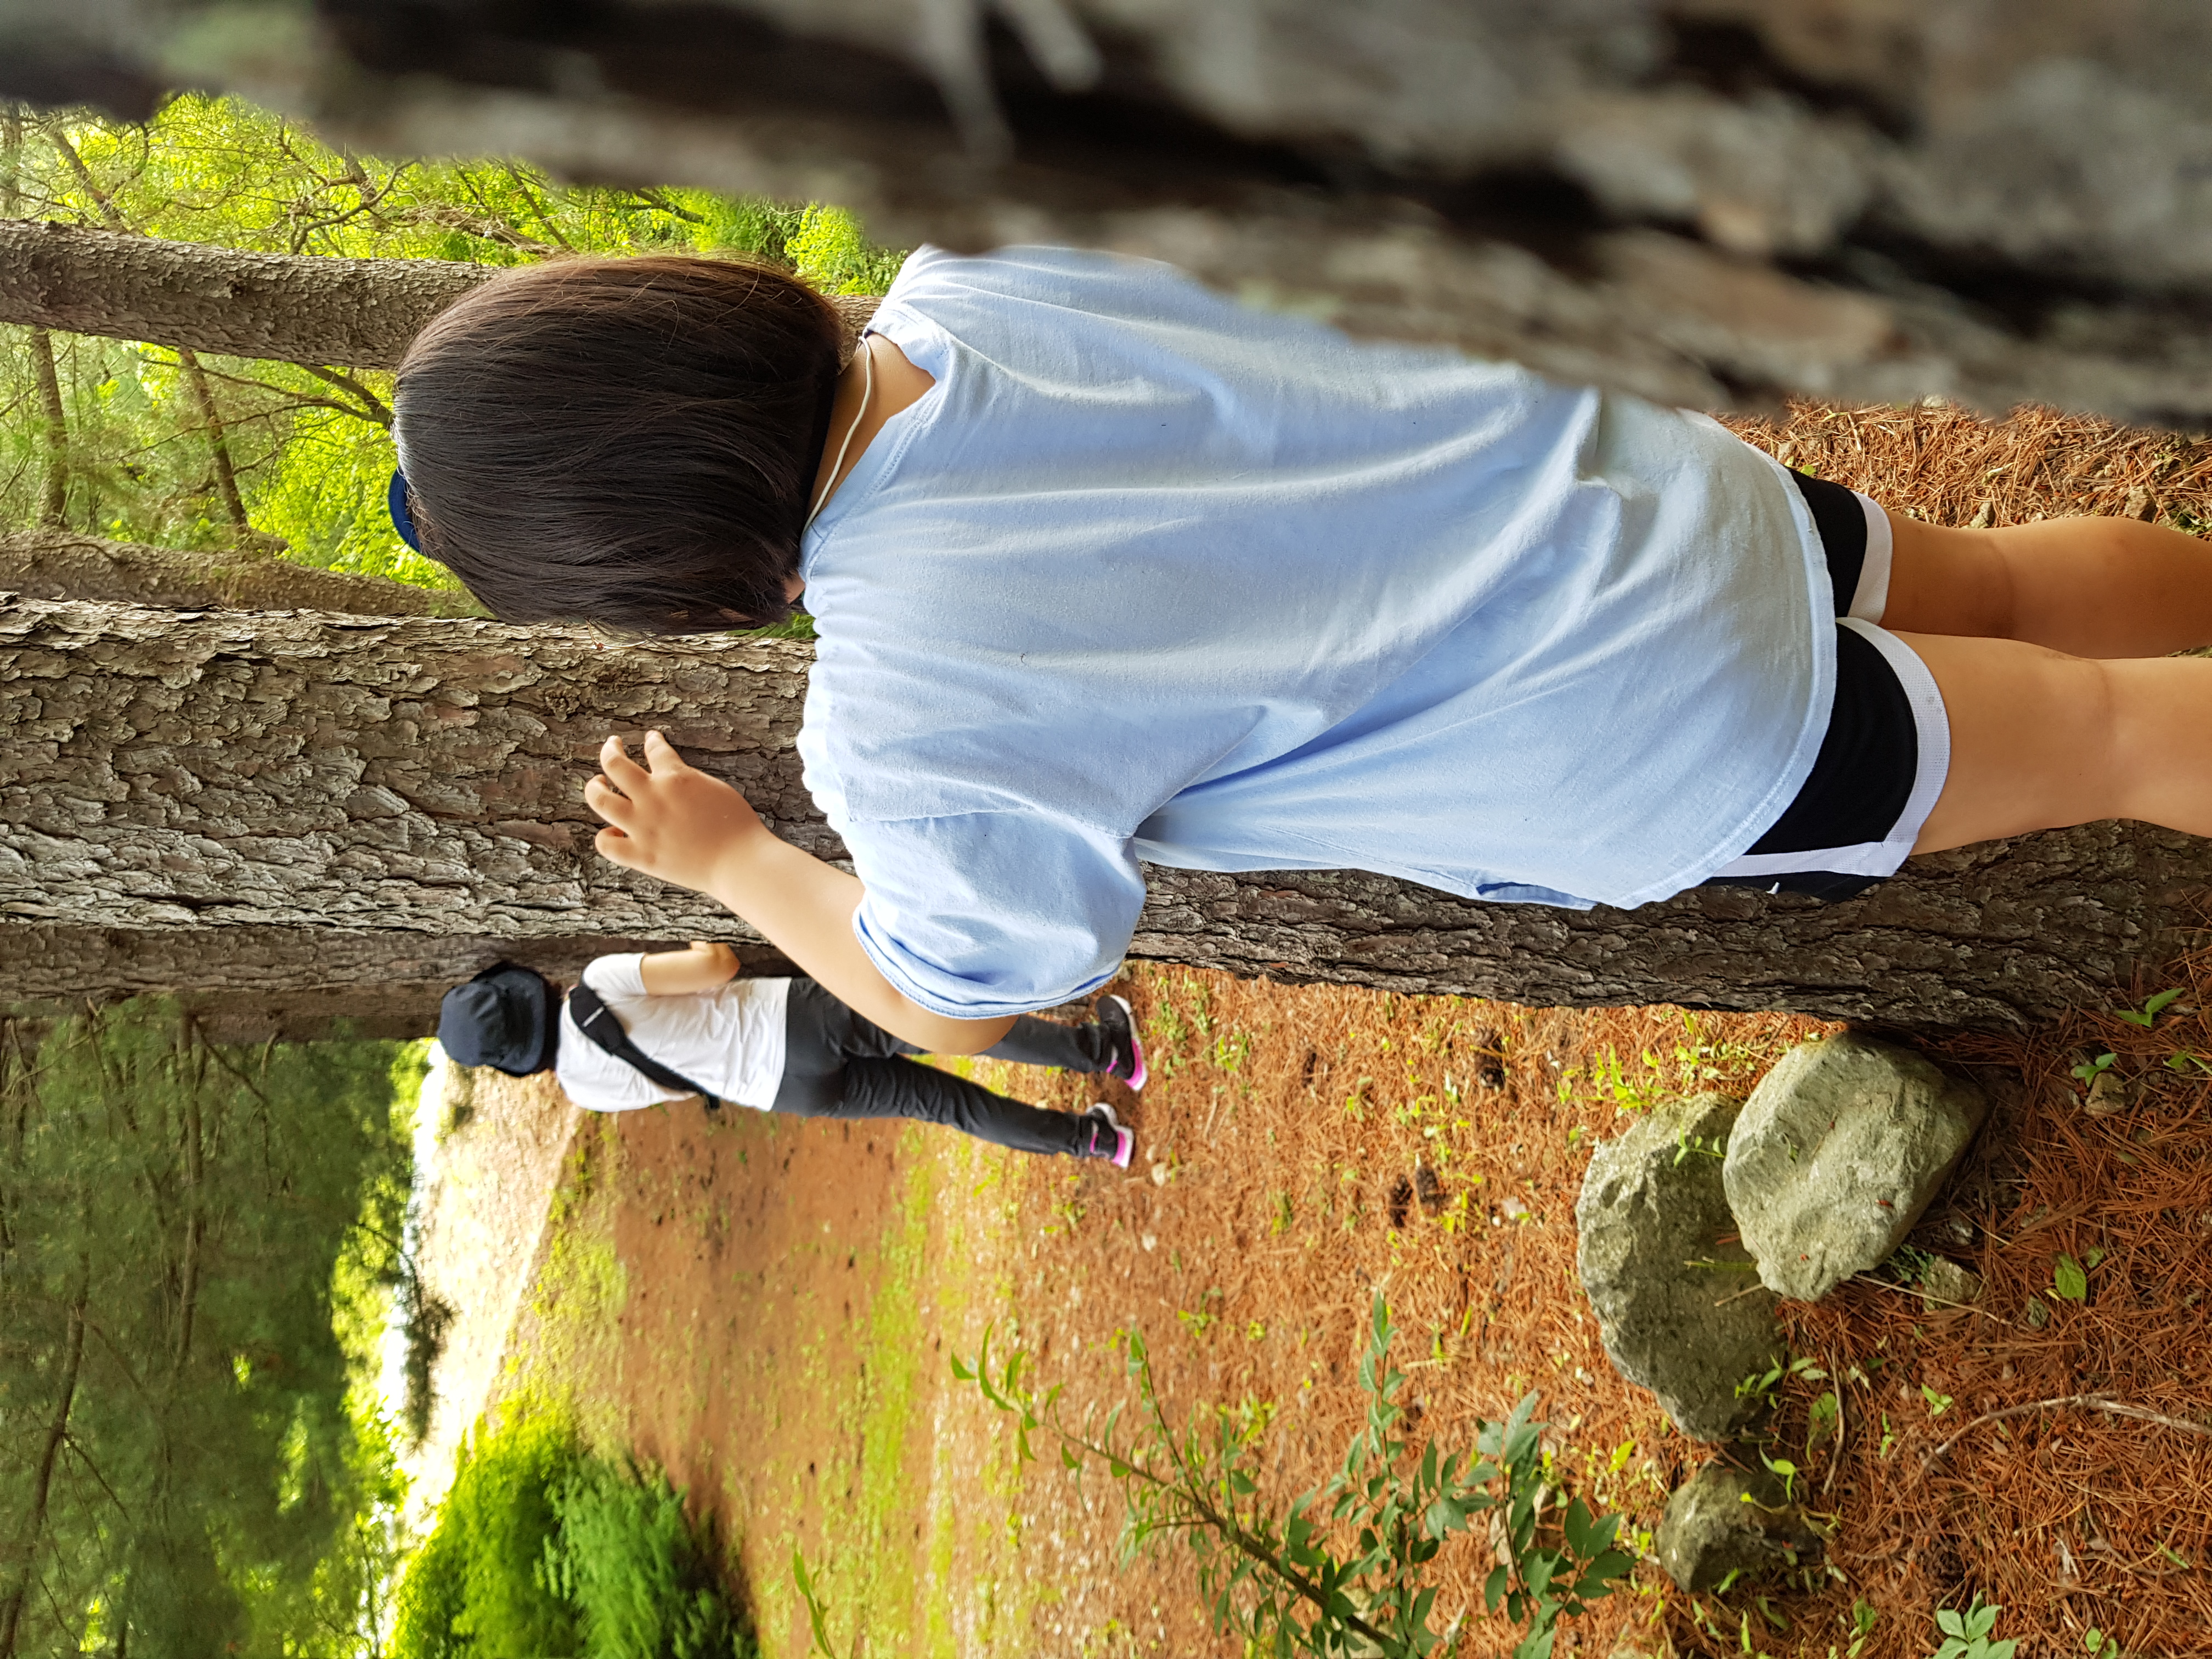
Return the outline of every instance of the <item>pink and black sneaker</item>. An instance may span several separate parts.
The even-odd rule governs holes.
[[[1093,1010],[1098,1024],[1106,1030],[1113,1048],[1113,1058],[1107,1069],[1109,1073],[1125,1082],[1132,1090],[1142,1090],[1148,1076],[1144,1051],[1129,1002],[1120,995],[1110,995],[1100,999]]]
[[[1133,1152],[1134,1138],[1133,1131],[1119,1123],[1118,1117],[1110,1105],[1103,1102],[1095,1104],[1083,1116],[1086,1132],[1077,1155],[1080,1158],[1107,1161],[1118,1169],[1128,1169]]]

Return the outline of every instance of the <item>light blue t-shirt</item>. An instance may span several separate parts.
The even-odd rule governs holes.
[[[1242,307],[1160,264],[1045,247],[965,258],[927,247],[909,258],[872,325],[937,383],[882,429],[806,536],[802,568],[818,641],[799,744],[812,794],[848,846],[866,890],[854,927],[868,957],[916,1004],[952,1017],[983,1018],[1058,1004],[1103,983],[1127,949],[1145,894],[1139,861],[1212,870],[1359,867],[1479,898],[1633,907],[1692,885],[1747,848],[1786,806],[1813,765],[1833,691],[1832,588],[1809,514],[1780,466],[1706,418],[1433,349],[1358,343],[1318,324]]]

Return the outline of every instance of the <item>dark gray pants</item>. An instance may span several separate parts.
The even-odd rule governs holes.
[[[1026,1105],[948,1073],[907,1059],[921,1051],[860,1016],[810,979],[793,978],[787,1006],[785,1072],[771,1109],[793,1115],[851,1119],[902,1118],[945,1125],[993,1144],[1030,1152],[1074,1154],[1088,1139],[1089,1130],[1080,1115]],[[1076,1027],[1023,1016],[1001,1042],[985,1052],[986,1058],[1090,1073],[1107,1072],[1112,1058],[1112,1042],[1096,1022]]]

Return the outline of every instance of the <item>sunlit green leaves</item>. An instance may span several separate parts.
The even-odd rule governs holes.
[[[789,264],[832,292],[882,291],[904,256],[868,243],[853,216],[836,208],[721,198],[702,191],[561,185],[520,164],[362,158],[331,149],[296,123],[236,100],[183,95],[139,126],[82,115],[31,120],[15,167],[21,214],[219,246],[276,253],[438,259],[505,266],[557,254],[671,252],[744,254]],[[205,358],[222,429],[254,538],[279,538],[295,561],[432,586],[452,586],[445,571],[407,550],[387,520],[383,496],[392,468],[389,374],[346,372],[340,382],[288,363]],[[207,421],[179,389],[173,355],[156,346],[53,335],[70,469],[65,520],[75,530],[187,550],[228,550],[241,538],[216,488]],[[45,422],[22,330],[0,330],[0,526],[39,521],[48,471]],[[57,134],[82,162],[90,185],[65,161]]]

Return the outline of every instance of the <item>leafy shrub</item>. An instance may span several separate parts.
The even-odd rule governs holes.
[[[547,1577],[554,1588],[582,1612],[585,1659],[749,1659],[757,1651],[749,1636],[733,1627],[732,1613],[715,1573],[710,1540],[700,1537],[685,1514],[682,1498],[659,1470],[590,1462],[576,1470],[554,1497],[561,1533],[546,1546]]]
[[[453,1484],[434,1529],[410,1564],[398,1593],[392,1659],[755,1659],[757,1650],[719,1583],[712,1540],[692,1528],[677,1493],[659,1471],[596,1458],[582,1450],[571,1422],[556,1412],[513,1408],[486,1432],[464,1447]]]
[[[473,1656],[565,1656],[580,1652],[575,1609],[545,1583],[542,1560],[558,1525],[553,1495],[577,1470],[583,1458],[571,1425],[558,1413],[513,1410],[488,1432],[464,1443],[452,1486],[432,1534],[410,1567],[398,1592],[393,1651],[407,1659],[473,1659]]]

